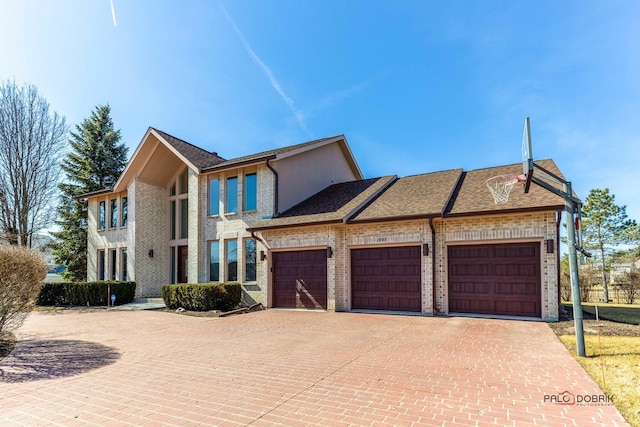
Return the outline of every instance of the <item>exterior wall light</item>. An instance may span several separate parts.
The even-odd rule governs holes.
[[[423,243],[422,248],[422,255],[424,256],[428,256],[429,254],[429,244],[427,243]]]

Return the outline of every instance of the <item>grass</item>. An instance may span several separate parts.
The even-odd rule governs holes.
[[[616,407],[625,418],[632,426],[640,427],[640,337],[634,336],[609,336],[585,335],[586,358],[576,357],[575,335],[562,335],[558,338],[569,350],[578,362],[607,395],[611,396]],[[612,304],[598,304],[598,311],[600,318],[616,322],[634,325],[640,325],[640,306],[636,305]],[[595,315],[595,303],[583,303],[583,312]]]
[[[611,396],[616,407],[631,426],[640,427],[640,337],[628,337],[602,336],[599,341],[598,335],[585,335],[585,342],[587,357],[583,358],[576,357],[575,336],[564,335],[559,338],[574,356],[578,362],[607,395]],[[602,348],[602,360],[600,356],[600,341]]]
[[[602,303],[598,305],[599,318],[624,323],[636,325],[640,325],[640,305],[614,304],[606,304]],[[582,306],[584,312],[595,316],[595,303],[584,303],[583,301]]]

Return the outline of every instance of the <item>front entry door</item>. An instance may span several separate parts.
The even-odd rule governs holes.
[[[178,260],[177,276],[177,283],[187,283],[187,273],[188,267],[187,269],[188,259],[188,246],[178,246],[177,256]]]

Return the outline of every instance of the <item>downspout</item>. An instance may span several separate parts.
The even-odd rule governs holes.
[[[556,236],[557,270],[557,280],[558,298],[559,314],[564,314],[564,309],[562,305],[561,294],[561,265],[560,242],[560,228],[563,210],[556,210]]]
[[[278,216],[279,212],[278,211],[278,188],[279,190],[278,179],[279,177],[277,171],[271,166],[269,162],[272,159],[268,158],[265,162],[266,166],[271,170],[274,175],[274,196],[273,217],[274,217]]]
[[[429,217],[429,224],[431,231],[431,243],[432,249],[431,253],[432,263],[432,310],[434,317],[437,313],[436,304],[436,256],[435,258],[436,252],[436,240],[435,229],[433,223],[433,217]]]

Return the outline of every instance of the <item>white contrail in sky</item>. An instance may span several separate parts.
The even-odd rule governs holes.
[[[248,55],[254,60],[267,76],[272,86],[289,107],[298,123],[305,132],[310,133],[306,126],[304,114],[296,108],[294,102],[284,91],[270,69],[260,58],[251,47],[240,30],[235,23],[221,2],[219,2],[220,7],[231,25],[239,37]]]
[[[114,26],[115,28],[117,25],[115,11],[114,7],[113,0],[110,0],[110,3],[112,15]]]

